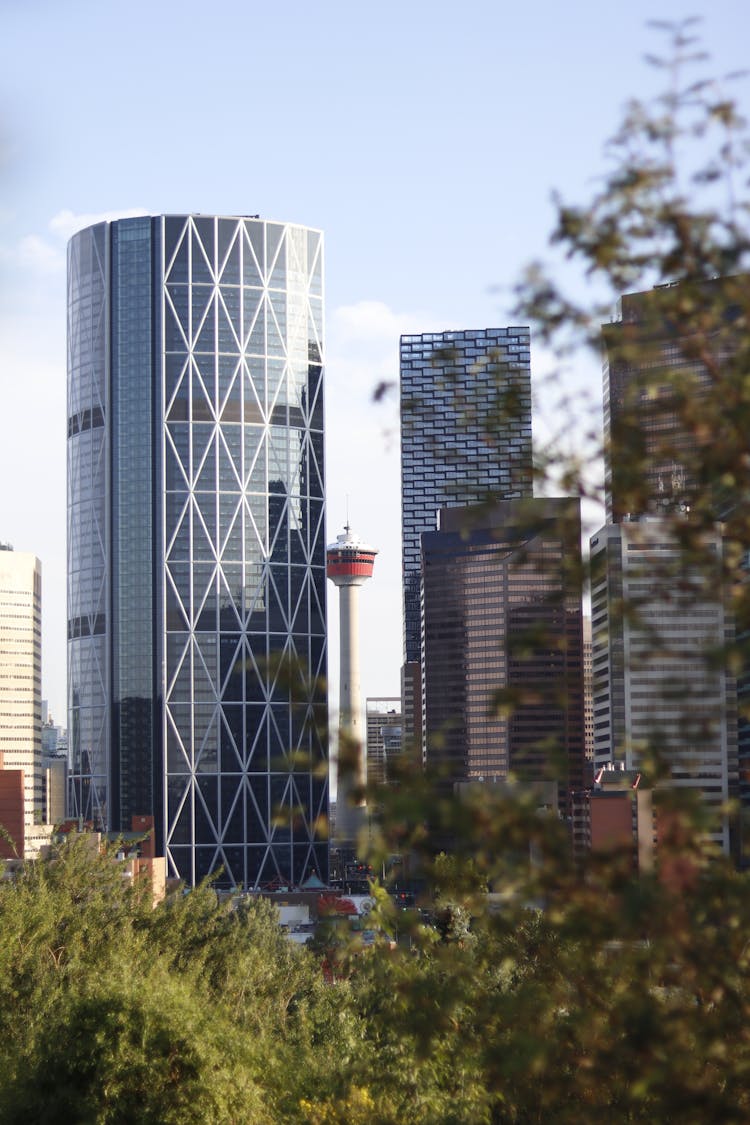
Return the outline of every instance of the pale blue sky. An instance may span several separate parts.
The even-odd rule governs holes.
[[[701,33],[715,76],[746,64],[750,11],[746,0],[715,0],[711,5],[633,0],[618,5],[597,0],[441,3],[257,2],[174,0],[0,0],[0,469],[4,483],[0,537],[41,556],[45,575],[44,687],[57,720],[64,721],[65,239],[88,220],[125,211],[249,213],[321,227],[325,232],[328,323],[328,400],[329,540],[344,521],[347,494],[352,525],[381,550],[374,580],[362,593],[365,694],[396,694],[401,650],[398,461],[393,408],[369,405],[370,390],[381,377],[396,377],[398,333],[506,323],[508,288],[528,259],[543,254],[552,220],[551,189],[575,201],[587,199],[604,167],[603,144],[616,128],[624,101],[659,89],[659,76],[642,61],[663,42],[645,26],[650,18],[673,19],[705,10]],[[734,93],[748,107],[747,80]],[[337,669],[335,632],[330,668]]]

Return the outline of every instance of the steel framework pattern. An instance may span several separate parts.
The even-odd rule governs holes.
[[[327,808],[324,677],[326,672],[322,337],[322,236],[304,228],[243,218],[169,216],[112,224],[110,296],[111,439],[109,577],[111,588],[108,814],[109,825],[151,802],[160,816],[170,869],[192,882],[221,867],[227,884],[253,887],[271,881],[300,882],[311,873],[327,876],[327,847],[316,829]],[[145,331],[130,287],[141,274],[125,243],[126,233],[137,241],[139,223],[153,283],[149,339],[133,340]],[[150,350],[153,416],[143,417],[142,396],[129,395]],[[154,635],[148,643],[137,605],[153,598]],[[151,505],[150,561],[144,559],[143,513]],[[151,685],[144,684],[137,657],[146,650],[153,673]],[[147,740],[152,731],[151,763],[127,739]],[[152,476],[135,468],[147,452]],[[140,579],[150,570],[151,594]]]

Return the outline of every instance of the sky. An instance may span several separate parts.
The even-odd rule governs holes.
[[[397,380],[400,334],[510,324],[511,289],[528,260],[547,256],[555,190],[572,203],[590,199],[606,166],[603,151],[628,99],[660,91],[664,75],[643,60],[667,45],[647,22],[703,15],[699,31],[713,77],[744,67],[750,17],[746,0],[696,2],[557,0],[377,3],[223,0],[0,0],[0,539],[39,556],[43,565],[43,693],[57,722],[65,724],[65,247],[70,234],[96,220],[136,213],[254,214],[324,229],[326,244],[327,368],[326,421],[328,541],[333,541],[347,518],[364,539],[380,549],[374,579],[361,591],[362,687],[364,696],[398,695],[401,654],[400,519],[398,420],[395,396],[373,404],[374,387]],[[330,672],[334,702],[338,672],[338,618],[335,592],[329,588]],[[600,398],[598,365],[582,358],[569,377]],[[539,389],[546,360],[532,336],[532,379]],[[750,107],[750,79],[733,87],[740,106]]]

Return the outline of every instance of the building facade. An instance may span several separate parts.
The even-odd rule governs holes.
[[[605,497],[608,522],[671,513],[700,515],[704,519],[722,520],[739,498],[725,480],[723,457],[731,459],[744,450],[745,434],[733,428],[729,405],[733,386],[744,377],[746,361],[744,335],[739,328],[750,291],[750,274],[679,283],[621,296],[613,322],[601,326],[605,351],[604,374]]]
[[[594,682],[596,701],[596,760],[620,762],[627,746],[662,745],[675,786],[686,785],[702,791],[708,806],[719,806],[722,794],[740,792],[743,804],[750,809],[750,791],[736,763],[750,759],[750,726],[738,716],[737,698],[747,697],[750,678],[741,671],[738,682],[711,667],[711,654],[732,640],[733,626],[722,591],[745,582],[739,569],[726,585],[721,561],[740,556],[738,548],[746,539],[747,489],[740,475],[747,438],[739,413],[730,405],[747,378],[748,348],[741,328],[750,290],[749,275],[680,282],[622,296],[613,322],[603,326],[604,366],[605,494],[608,524],[621,524],[621,532],[605,528],[593,538],[599,542],[591,556],[600,598],[608,599],[609,640],[606,654],[601,629],[594,628]],[[725,816],[715,838],[725,851],[738,851],[740,844]],[[618,592],[640,599],[634,615],[616,610]],[[648,647],[670,651],[663,670],[647,660]],[[682,671],[684,696],[678,705],[668,679]]]
[[[172,214],[99,224],[73,236],[68,257],[68,601],[71,815],[109,831],[129,827],[134,815],[153,815],[169,873],[193,882],[222,867],[227,885],[253,887],[272,880],[299,882],[314,871],[325,879],[328,852],[315,827],[327,810],[327,784],[319,768],[327,753],[324,737],[326,652],[322,339],[323,240],[319,231],[254,218]]]
[[[584,694],[579,501],[564,498],[500,502],[490,507],[440,510],[440,531],[422,535],[423,736],[427,762],[442,769],[450,783],[503,781],[511,774],[522,782],[557,781],[560,807],[567,810],[570,790],[580,790],[584,781]]]
[[[739,796],[736,685],[732,675],[709,655],[720,652],[732,635],[732,623],[722,596],[722,539],[719,532],[704,532],[701,566],[689,566],[673,522],[657,517],[606,525],[591,538],[592,653],[594,676],[594,762],[597,769],[613,764],[618,768],[636,772],[647,762],[660,766],[663,786],[696,791],[716,817],[712,837],[727,855],[736,848],[733,825],[726,811],[726,802]],[[713,571],[708,571],[705,559],[714,555]]]
[[[490,500],[530,497],[532,493],[530,338],[528,327],[510,327],[403,336],[400,343],[400,368],[402,559],[404,646],[402,689],[405,744],[420,743],[422,724],[418,711],[421,696],[420,539],[422,533],[435,531],[439,509],[464,506]]]
[[[37,835],[42,813],[41,703],[41,562],[32,554],[15,551],[4,543],[0,548],[0,770],[7,773],[3,787],[7,809],[13,809],[10,822],[1,822],[12,835],[23,837],[12,840],[19,858],[33,856],[38,846]]]
[[[587,762],[593,763],[594,753],[594,718],[593,693],[592,627],[590,616],[583,616],[583,657],[584,679],[584,712],[585,742],[585,754]]]
[[[402,718],[400,697],[368,697],[366,701],[366,764],[368,785],[381,785],[387,783],[389,775],[388,762],[390,758],[400,753],[402,742]]]

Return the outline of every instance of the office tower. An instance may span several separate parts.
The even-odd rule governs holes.
[[[13,825],[17,837],[23,831],[22,839],[13,839],[18,855],[28,858],[36,853],[39,843],[36,826],[41,820],[42,798],[41,745],[41,564],[33,554],[16,552],[8,544],[0,544],[0,769],[6,774],[2,784],[5,804],[14,806]]]
[[[388,765],[389,759],[401,752],[402,732],[401,697],[367,697],[366,702],[366,744],[367,776],[369,784],[384,784],[389,780]]]
[[[737,329],[738,318],[750,288],[750,275],[661,286],[649,291],[622,295],[614,322],[601,326],[605,348],[604,387],[605,487],[607,523],[646,515],[692,511],[708,518],[722,519],[735,499],[722,474],[722,459],[725,449],[733,457],[734,432],[725,426],[729,399],[716,391],[722,379],[726,380],[744,344],[742,332]]]
[[[443,768],[450,782],[501,781],[511,773],[522,781],[558,781],[560,807],[568,810],[570,790],[582,788],[584,771],[584,726],[580,530],[580,503],[571,499],[537,499],[505,502],[465,509],[441,509],[439,531],[422,534],[423,666],[423,733],[427,762]]]
[[[729,677],[719,680],[707,664],[713,646],[729,640],[733,628],[716,601],[723,579],[720,565],[710,564],[712,546],[717,560],[722,558],[721,538],[727,529],[714,521],[728,521],[731,537],[744,522],[745,491],[735,475],[747,438],[733,419],[732,396],[744,381],[746,365],[742,310],[747,303],[749,277],[743,275],[673,284],[622,296],[615,321],[602,327],[606,350],[604,401],[607,521],[622,522],[627,547],[614,543],[607,551],[614,568],[633,563],[630,538],[640,535],[628,523],[653,516],[664,518],[661,550],[647,527],[643,532],[653,569],[651,577],[640,574],[637,585],[652,614],[650,645],[654,650],[677,643],[670,608],[683,577],[675,572],[669,584],[659,577],[660,572],[690,570],[691,536],[708,556],[706,595],[714,610],[695,596],[681,604],[682,647],[677,661],[685,661],[687,680],[707,678],[704,690],[717,701],[727,694],[724,712],[715,714],[706,737],[683,735],[691,709],[689,701],[651,718],[672,754],[686,741],[694,763],[679,782],[700,788],[692,774],[703,772],[707,803],[716,803],[718,791],[734,791],[737,766],[737,700],[733,690],[727,696]],[[640,693],[662,690],[656,670],[633,667],[634,654],[627,642],[634,625],[628,613],[622,623],[613,622],[607,676],[600,639],[594,672],[597,701],[597,760],[606,761],[602,722],[611,733],[610,757],[619,754],[617,739],[634,737],[627,723],[624,734],[622,707],[633,675],[641,679]],[[750,757],[750,727],[740,721],[740,757]],[[646,739],[648,716],[641,715],[638,738]],[[718,842],[728,849],[729,829],[725,822]],[[739,695],[748,694],[747,677],[739,675]],[[617,569],[608,579],[615,590],[623,578]],[[698,751],[701,743],[707,759],[701,768]],[[642,561],[645,547],[632,548]],[[709,628],[705,618],[713,612],[716,617]],[[598,538],[615,534],[603,529]],[[606,717],[605,699],[613,713]],[[742,801],[750,804],[750,790]]]
[[[593,690],[592,632],[591,616],[583,616],[583,661],[584,683],[584,718],[585,740],[585,755],[587,762],[593,762],[594,752],[594,723]]]
[[[73,815],[108,830],[128,829],[135,815],[154,815],[157,844],[167,857],[168,873],[193,882],[221,867],[225,885],[251,887],[276,880],[297,883],[313,872],[327,877],[327,846],[317,835],[316,822],[328,812],[324,738],[326,654],[322,354],[322,235],[317,231],[256,218],[170,215],[101,223],[77,234],[69,245],[68,520],[69,730]]]
[[[360,824],[359,810],[352,805],[352,789],[364,786],[366,779],[363,744],[362,711],[359,663],[359,589],[372,575],[377,550],[363,543],[347,524],[343,533],[327,549],[327,575],[339,590],[340,622],[340,674],[336,830],[336,839],[349,842],[355,840]]]
[[[420,535],[436,530],[438,509],[479,503],[486,500],[530,497],[532,493],[531,414],[529,331],[525,326],[402,336],[400,347],[400,381],[403,587],[404,609],[404,667],[401,675],[405,744],[419,742],[422,725],[420,717]]]
[[[605,526],[591,538],[591,579],[594,686],[594,755],[596,768],[612,763],[627,770],[638,770],[644,761],[655,757],[665,771],[661,785],[696,790],[718,819],[713,838],[726,854],[736,846],[724,804],[738,794],[736,686],[733,679],[719,663],[706,661],[707,652],[719,653],[733,631],[722,597],[722,540],[719,531],[702,533],[704,559],[714,555],[713,569],[687,562],[673,522],[654,517]]]

